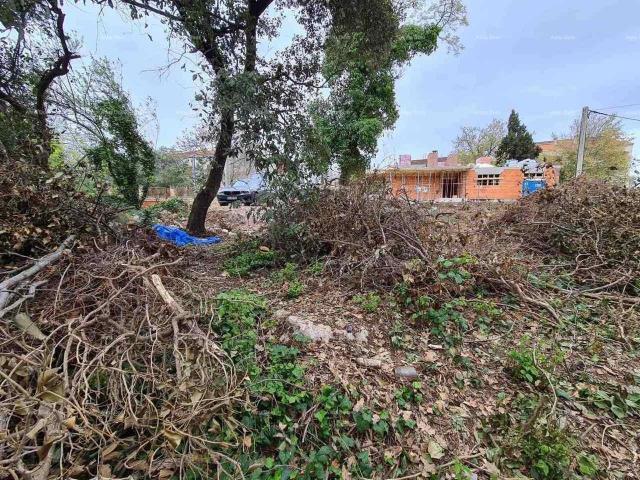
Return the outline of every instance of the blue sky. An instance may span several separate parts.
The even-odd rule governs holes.
[[[405,70],[396,87],[400,118],[395,128],[381,140],[377,164],[383,163],[385,158],[404,153],[419,157],[434,149],[448,154],[461,125],[484,126],[494,117],[506,120],[511,109],[516,109],[537,140],[549,139],[552,133],[566,132],[585,104],[594,109],[640,103],[640,83],[638,75],[640,62],[640,2],[629,0],[466,0],[470,25],[459,32],[465,48],[458,56],[449,55],[444,47],[429,57],[416,58]],[[180,45],[168,45],[160,22],[150,19],[148,28],[130,22],[124,15],[105,9],[98,20],[96,7],[79,5],[67,2],[68,24],[83,40],[82,54],[87,57],[91,54],[121,60],[125,86],[138,103],[148,96],[156,100],[160,128],[158,138],[158,145],[171,146],[183,130],[193,125],[196,117],[189,104],[196,90],[189,73],[175,67],[163,76],[158,71],[180,49]],[[640,158],[640,122],[626,121],[624,125],[626,132],[637,137],[635,156]],[[640,119],[640,105],[605,111]],[[274,46],[262,45],[263,49],[272,50]]]

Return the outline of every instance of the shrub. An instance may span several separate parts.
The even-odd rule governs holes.
[[[524,434],[521,441],[522,458],[532,477],[537,480],[562,480],[571,477],[570,468],[573,449],[576,441],[564,431],[553,424],[535,426],[531,431]]]
[[[360,305],[366,312],[371,313],[375,312],[379,307],[381,303],[381,298],[377,293],[370,292],[366,294],[358,294],[353,297],[354,302]]]
[[[242,277],[247,275],[251,272],[258,269],[274,267],[276,258],[275,252],[270,250],[264,251],[254,245],[249,244],[247,250],[237,254],[226,260],[224,264],[225,270],[232,276]]]
[[[151,206],[140,211],[140,220],[143,225],[151,225],[158,222],[163,213],[170,213],[186,215],[188,210],[188,206],[186,202],[179,198],[171,198],[167,200]]]

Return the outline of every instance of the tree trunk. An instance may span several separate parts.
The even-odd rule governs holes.
[[[205,235],[206,231],[205,224],[206,216],[211,204],[215,198],[221,183],[227,158],[232,145],[232,139],[235,129],[234,114],[233,110],[226,110],[223,114],[221,121],[221,128],[212,163],[206,182],[194,199],[189,216],[187,226],[187,230],[194,235]]]

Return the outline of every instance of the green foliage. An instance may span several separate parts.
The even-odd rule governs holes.
[[[564,431],[553,424],[547,425],[537,425],[523,435],[520,446],[522,454],[522,459],[530,474],[535,480],[562,480],[570,477],[570,466],[575,440]]]
[[[274,251],[270,250],[265,251],[261,250],[255,242],[250,242],[241,246],[241,251],[237,254],[231,257],[224,262],[224,268],[231,276],[242,277],[246,276],[252,271],[264,268],[269,268],[275,265],[276,256]]]
[[[286,286],[286,297],[292,299],[297,298],[305,291],[305,285],[299,278],[298,264],[291,262],[287,262],[283,268],[272,275],[273,280],[281,284]]]
[[[242,385],[254,407],[236,412],[224,428],[212,434],[212,440],[240,444],[243,437],[251,436],[250,449],[233,449],[227,453],[238,461],[246,477],[256,479],[293,478],[322,480],[328,477],[339,477],[345,467],[355,477],[372,476],[374,469],[368,452],[362,449],[362,440],[374,435],[381,440],[393,431],[400,433],[416,427],[415,421],[401,418],[393,426],[389,411],[375,412],[366,408],[356,412],[350,397],[336,386],[324,385],[314,397],[305,387],[304,376],[305,370],[300,361],[300,351],[294,347],[267,342],[264,349],[257,344],[257,331],[262,327],[261,322],[265,314],[266,303],[263,298],[243,290],[233,290],[219,294],[216,300],[216,313],[212,325],[225,352],[230,356],[245,379]],[[419,401],[419,384],[413,384],[407,398],[413,402]],[[302,443],[300,436],[303,430],[304,435],[313,440]],[[224,466],[231,472],[234,467],[230,464]],[[395,459],[389,459],[389,464],[394,465]]]
[[[155,186],[168,188],[169,187],[186,187],[191,186],[192,182],[191,173],[187,161],[181,158],[171,151],[165,148],[161,148],[155,152],[155,168],[152,183]]]
[[[353,301],[361,306],[366,312],[371,313],[377,311],[382,301],[381,296],[373,292],[368,292],[370,293],[354,295]]]
[[[375,13],[376,17],[368,20],[360,11],[344,23],[352,24],[348,29],[343,25],[336,25],[327,41],[324,74],[331,88],[331,93],[327,101],[320,101],[312,111],[317,141],[316,149],[318,155],[328,157],[328,163],[335,162],[340,166],[342,182],[364,173],[377,149],[377,142],[382,133],[394,125],[398,117],[394,85],[398,69],[409,61],[417,54],[430,54],[436,49],[440,27],[433,25],[408,25],[400,27],[397,18],[387,2],[372,2],[372,5],[383,4]],[[379,26],[375,45],[371,45],[371,35],[364,35],[363,30],[368,28],[367,22],[377,22],[386,26]]]
[[[154,172],[155,158],[153,151],[148,143],[138,131],[138,124],[135,112],[127,95],[120,91],[118,95],[99,102],[93,108],[97,120],[107,135],[98,144],[87,151],[88,158],[93,162],[97,169],[106,167],[120,193],[129,205],[139,207],[144,199]]]
[[[469,326],[467,320],[460,310],[467,304],[462,300],[447,302],[437,307],[433,300],[427,296],[420,296],[415,303],[415,310],[411,318],[419,324],[424,324],[430,326],[430,331],[434,336],[442,341],[448,346],[453,346],[457,345],[461,342],[464,332],[468,330]]]
[[[422,387],[422,383],[418,381],[414,381],[409,385],[405,385],[400,389],[395,391],[394,396],[399,407],[404,408],[411,404],[418,404],[422,402],[423,396],[421,391]]]
[[[513,350],[508,354],[512,362],[511,370],[517,378],[532,384],[537,384],[543,376],[542,372],[536,365],[532,349],[526,347],[522,347],[517,350]]]
[[[393,348],[397,349],[401,349],[405,348],[406,344],[406,328],[405,324],[401,321],[396,321],[393,325],[389,332],[390,337],[390,341]]]
[[[293,262],[287,262],[283,268],[273,273],[272,277],[275,282],[282,283],[289,282],[298,279],[298,265]]]
[[[617,419],[622,419],[635,412],[640,413],[640,389],[631,387],[629,392],[625,393],[623,392],[615,391],[611,388],[605,390],[606,387],[600,388],[588,388],[585,386],[578,389],[579,398],[596,407],[605,411]]]
[[[599,461],[597,456],[590,454],[583,453],[579,455],[577,460],[578,466],[578,470],[580,474],[586,477],[593,478],[598,474],[599,470]]]
[[[223,348],[235,362],[238,367],[247,371],[255,367],[255,356],[254,349],[257,338],[256,323],[266,310],[266,302],[259,296],[243,290],[233,290],[221,293],[216,297],[217,311],[217,317],[213,322],[212,327],[221,338],[221,344]]]
[[[622,186],[627,186],[633,157],[629,152],[629,146],[633,142],[625,132],[621,120],[617,118],[591,115],[587,123],[587,139],[585,150],[583,166],[583,173],[587,178],[607,180]],[[578,135],[579,135],[579,120],[576,120],[568,134],[559,139],[558,145],[557,156],[549,157],[549,161],[562,165],[561,174],[561,181],[567,181],[575,177],[576,172]]]
[[[305,288],[304,284],[300,280],[296,279],[288,283],[287,292],[287,298],[293,299],[298,297],[304,292]]]
[[[179,198],[171,198],[167,200],[156,204],[144,209],[140,210],[141,219],[141,223],[148,226],[152,225],[158,221],[160,216],[165,212],[179,214],[186,214],[188,210],[188,206],[185,201]]]
[[[320,260],[315,260],[309,265],[308,270],[310,274],[316,276],[320,276],[324,270],[324,264],[325,263]]]
[[[475,259],[469,255],[466,254],[461,256],[449,259],[441,258],[438,261],[438,278],[442,281],[450,281],[458,285],[462,285],[470,279],[472,278],[471,274],[464,268],[466,265],[470,265],[476,263]]]
[[[485,156],[494,156],[499,145],[506,133],[506,126],[504,122],[495,118],[485,127],[462,126],[459,134],[454,141],[454,150],[457,153],[462,164],[473,164],[477,158]]]
[[[498,159],[502,162],[511,159],[521,160],[530,158],[534,159],[539,156],[541,149],[534,142],[531,133],[527,130],[526,126],[521,123],[518,114],[512,109],[508,122],[507,131],[507,135],[503,138],[497,151]]]

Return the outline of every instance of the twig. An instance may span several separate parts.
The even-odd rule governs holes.
[[[9,302],[12,296],[11,290],[14,286],[18,285],[33,276],[47,266],[58,260],[65,250],[74,240],[75,236],[71,235],[53,252],[42,257],[31,267],[7,279],[0,283],[0,309],[4,309]]]

